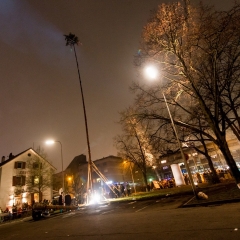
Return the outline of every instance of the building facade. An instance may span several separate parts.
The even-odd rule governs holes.
[[[157,170],[162,178],[160,179],[165,179],[175,177],[172,170],[172,166],[179,165],[182,175],[187,173],[186,167],[183,160],[180,152],[174,154],[170,154],[161,157],[157,163]],[[189,146],[190,147],[184,147],[183,150],[186,157],[188,165],[192,174],[196,174],[197,173],[202,174],[211,171],[208,162],[205,155],[198,152],[193,147]],[[212,143],[208,143],[207,146],[208,154],[210,155],[214,168],[218,171],[225,171],[229,169],[229,168],[221,152],[217,147],[217,146]],[[232,155],[240,171],[240,142],[236,139],[232,138],[228,140],[228,145]],[[199,149],[203,151],[203,146],[198,146]]]
[[[33,202],[39,202],[44,199],[51,200],[52,198],[52,173],[57,169],[48,162],[48,161],[43,158],[36,152],[31,148],[22,152],[15,156],[11,154],[9,155],[9,159],[5,160],[3,156],[0,165],[0,206],[4,211],[7,207],[10,211],[14,207],[22,208],[23,204],[32,205]]]
[[[132,191],[145,191],[146,188],[141,170],[136,166],[138,165],[132,163],[127,160],[117,156],[110,155],[93,161],[100,173],[100,174],[94,171],[92,172],[92,176],[93,188],[96,190],[100,189],[104,189],[106,192],[110,192],[108,185],[117,185],[122,184],[126,185],[127,181],[130,184]],[[71,194],[73,198],[75,197],[77,198],[86,191],[87,180],[88,174],[88,164],[87,159],[85,155],[81,154],[81,155],[75,157],[69,165],[64,171],[65,192],[67,192]],[[63,177],[62,171],[54,175],[54,189],[56,192],[56,196],[59,195],[59,189],[63,188],[62,187]],[[155,168],[149,167],[147,170],[148,183],[150,184],[152,180],[159,179],[158,173]],[[100,176],[103,175],[104,179]]]

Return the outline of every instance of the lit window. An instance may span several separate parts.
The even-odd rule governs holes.
[[[34,176],[34,184],[39,184],[39,176]]]

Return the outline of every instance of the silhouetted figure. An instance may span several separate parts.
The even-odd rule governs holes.
[[[131,194],[131,188],[128,182],[127,182],[126,186],[127,192],[127,196],[130,196]]]
[[[62,193],[59,197],[58,203],[59,205],[63,205],[63,202]]]
[[[65,197],[65,204],[66,206],[70,206],[71,204],[71,196],[68,194],[66,194]]]

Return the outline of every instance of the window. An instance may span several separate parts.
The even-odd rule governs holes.
[[[39,176],[35,175],[37,176],[32,176],[32,184],[35,185],[42,184],[42,176]]]
[[[13,179],[12,186],[24,186],[25,184],[26,177],[24,176],[13,176]]]
[[[39,168],[39,164],[37,163],[33,163],[33,169],[38,169]]]
[[[33,169],[37,169],[42,168],[42,163],[36,162],[34,163],[33,164]]]
[[[25,169],[26,167],[26,162],[22,162],[18,161],[20,162],[15,162],[14,167],[16,169]]]
[[[35,176],[34,179],[34,184],[39,184],[39,176]]]

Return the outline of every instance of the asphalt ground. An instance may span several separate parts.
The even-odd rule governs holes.
[[[161,208],[165,209],[184,208],[205,206],[216,205],[220,205],[229,203],[240,202],[240,191],[234,181],[230,181],[217,184],[201,184],[196,188],[197,192],[203,192],[209,197],[206,199],[197,199],[194,194],[192,190],[191,186],[187,186],[175,188],[157,190],[153,192],[145,193],[138,193],[128,197],[114,199],[110,199],[99,205],[87,206],[82,205],[79,209],[82,213],[85,212],[86,209],[94,211],[100,211],[104,210],[104,206],[109,205],[115,208],[123,209],[132,208],[136,208],[135,211],[140,211],[147,207],[151,205],[152,207],[156,204],[161,206]],[[26,218],[21,218],[4,222],[1,223],[1,224],[18,221],[24,221],[33,217],[29,216]],[[56,211],[50,216],[53,217],[57,215],[66,213],[67,212],[60,213],[60,211]]]
[[[116,201],[100,204],[86,206],[82,206],[79,210],[71,211],[53,215],[47,218],[41,218],[38,222],[31,219],[24,219],[20,222],[14,222],[0,226],[1,235],[0,239],[8,240],[13,239],[24,240],[31,239],[65,239],[108,240],[112,239],[116,240],[121,239],[130,240],[149,239],[153,240],[166,239],[171,239],[183,240],[187,239],[222,240],[228,239],[235,240],[240,239],[240,227],[239,223],[240,209],[239,203],[226,204],[206,207],[180,208],[178,207],[182,200],[190,196],[186,195],[184,196],[167,196],[156,199],[123,201]]]

